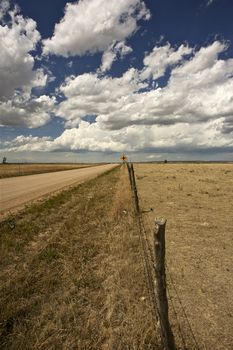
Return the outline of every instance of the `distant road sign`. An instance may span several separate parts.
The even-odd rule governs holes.
[[[123,154],[120,158],[122,161],[127,161],[127,157]]]

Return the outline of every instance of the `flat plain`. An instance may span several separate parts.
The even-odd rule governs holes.
[[[233,164],[171,164],[141,164],[135,165],[137,184],[140,197],[140,204],[143,210],[153,209],[153,211],[144,213],[143,218],[151,245],[153,245],[153,230],[155,217],[163,217],[167,219],[166,232],[166,259],[170,318],[178,349],[202,349],[229,350],[233,348],[233,305],[232,301],[233,281],[232,267],[233,263],[233,168]]]
[[[140,230],[135,215],[126,165],[109,170],[96,178],[50,196],[28,206],[23,210],[4,219],[0,224],[0,349],[33,349],[135,349],[140,350],[161,349],[160,335],[154,317],[152,300],[148,288],[148,278],[145,268]],[[167,218],[166,233],[166,266],[168,289],[169,314],[177,350],[233,350],[233,307],[231,302],[233,286],[232,270],[233,242],[232,210],[233,204],[233,164],[171,164],[135,164],[135,171],[141,209],[148,239],[153,251],[153,230],[155,217]]]
[[[0,178],[5,178],[15,176],[20,176],[36,174],[44,173],[49,172],[63,171],[66,170],[77,169],[85,167],[88,167],[97,165],[98,164],[78,163],[11,163],[13,164],[9,163],[4,164],[0,164]]]

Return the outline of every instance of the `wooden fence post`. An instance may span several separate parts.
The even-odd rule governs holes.
[[[141,212],[140,211],[139,207],[139,203],[137,191],[135,176],[134,170],[133,163],[131,163],[131,170],[132,184],[133,192],[134,190],[135,205],[137,213]]]
[[[130,164],[127,162],[127,166],[129,177],[130,182],[131,190],[133,190],[132,181],[132,176]]]
[[[156,293],[158,297],[158,307],[159,315],[161,330],[163,338],[164,348],[166,350],[175,350],[175,346],[174,339],[170,325],[169,321],[168,310],[168,304],[166,290],[166,283],[165,260],[165,234],[166,220],[162,219],[160,220],[156,219],[155,222],[154,238],[155,260],[155,265],[156,287]]]

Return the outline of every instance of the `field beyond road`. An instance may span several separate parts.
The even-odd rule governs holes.
[[[99,165],[95,167],[91,167],[72,170],[60,171],[58,172],[41,174],[24,176],[0,179],[0,218],[11,210],[14,210],[31,201],[40,198],[40,197],[73,184],[82,182],[94,177],[116,166],[112,164],[106,164],[104,165]]]
[[[21,176],[37,174],[50,172],[54,172],[68,170],[83,168],[87,168],[88,167],[97,165],[99,164],[69,163],[11,163],[7,163],[5,164],[0,164],[0,179],[3,178],[18,176]]]
[[[14,216],[8,217],[0,226],[0,349],[5,350],[16,350],[35,349],[39,350],[82,349],[104,350],[115,349],[158,349],[155,329],[152,320],[151,307],[145,279],[139,230],[132,205],[132,199],[126,166],[113,169],[88,182],[83,183],[66,191],[60,192],[41,203],[36,203]]]
[[[141,164],[135,165],[135,170],[138,190],[140,195],[140,205],[145,211],[153,207],[153,212],[144,212],[143,217],[151,244],[155,217],[163,217],[167,219],[166,234],[166,244],[167,252],[166,256],[169,304],[171,322],[178,349],[223,350],[233,350],[233,305],[232,301],[233,293],[233,193],[233,164],[167,164]]]

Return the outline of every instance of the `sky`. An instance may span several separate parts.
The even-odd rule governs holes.
[[[187,160],[222,161],[233,161],[233,0],[81,0],[77,1],[53,0],[0,0],[0,157],[6,156],[9,162],[117,162],[123,152],[133,161]]]

